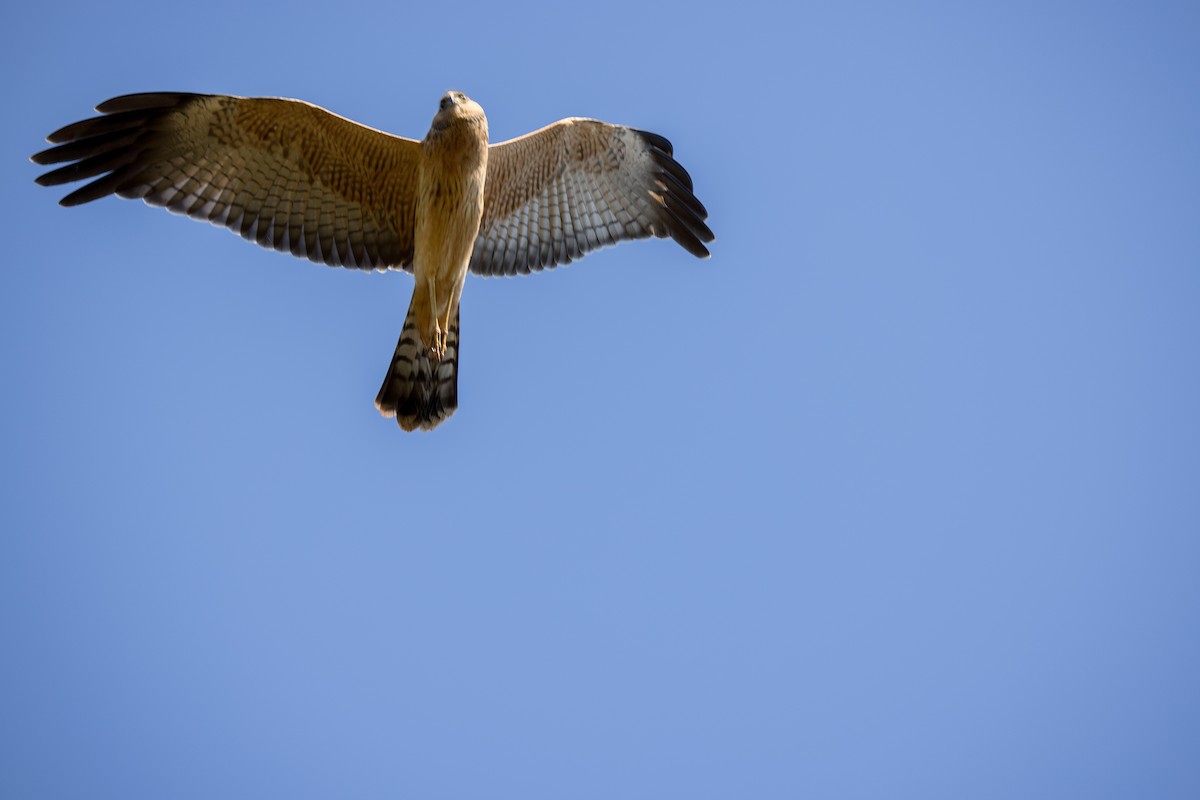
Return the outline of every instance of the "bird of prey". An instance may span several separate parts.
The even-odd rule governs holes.
[[[490,145],[483,108],[459,91],[445,94],[422,142],[374,130],[300,100],[177,93],[145,93],[115,97],[95,107],[101,115],[65,126],[46,137],[55,146],[31,156],[37,165],[66,164],[38,177],[39,185],[55,185],[93,179],[64,197],[60,204],[70,207],[109,195],[134,198],[228,228],[249,240],[324,264],[375,270],[402,269],[414,273],[414,292],[392,361],[376,399],[376,407],[406,430],[434,428],[456,410],[460,298],[467,271],[483,275],[517,275],[567,263],[601,246],[629,239],[670,236],[694,256],[704,258],[714,237],[688,172],[674,158],[670,141],[656,134],[589,119],[569,118],[510,141]]]

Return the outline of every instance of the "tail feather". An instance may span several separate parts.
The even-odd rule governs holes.
[[[457,407],[457,393],[459,316],[456,312],[448,334],[445,354],[441,360],[433,358],[423,341],[416,323],[414,308],[410,307],[392,361],[375,401],[376,408],[386,417],[395,417],[400,427],[407,431],[418,429],[431,430],[453,414]]]

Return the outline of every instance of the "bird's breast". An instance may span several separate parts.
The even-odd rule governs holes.
[[[443,135],[425,143],[419,177],[414,260],[419,268],[433,269],[438,274],[465,270],[478,231],[483,209],[487,154],[485,130],[482,139],[468,135]]]

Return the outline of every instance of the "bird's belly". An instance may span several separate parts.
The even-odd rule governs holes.
[[[444,284],[447,290],[465,275],[479,228],[483,205],[482,181],[471,180],[439,180],[439,176],[433,176],[423,187],[419,201],[414,242],[414,272],[418,280],[432,278],[440,287]]]

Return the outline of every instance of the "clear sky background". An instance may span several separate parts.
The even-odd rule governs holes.
[[[0,129],[0,196],[8,243],[0,293],[2,483],[0,575],[0,796],[7,798],[1119,798],[1200,797],[1200,6],[1194,3],[770,3],[357,4],[155,3],[8,3],[0,13],[5,123]],[[573,114],[630,124],[670,137],[711,214],[714,257],[701,263],[668,240],[620,244],[564,269],[520,279],[469,279],[464,298],[459,412],[433,434],[405,434],[372,408],[411,294],[411,277],[329,269],[256,247],[227,232],[123,200],[64,210],[27,160],[48,133],[116,94],[159,89],[300,97],[372,126],[420,139],[449,87],[480,101],[497,142]]]

